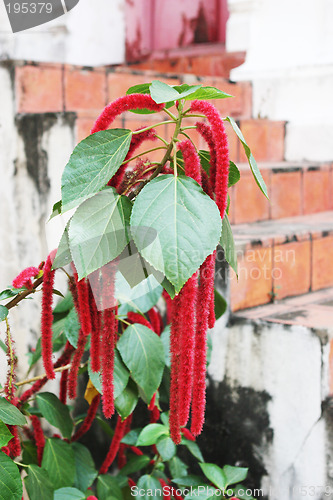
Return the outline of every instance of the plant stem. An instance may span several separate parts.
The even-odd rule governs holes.
[[[8,395],[9,399],[11,399],[13,384],[14,374],[15,362],[15,358],[13,349],[11,336],[9,322],[7,316],[5,320],[6,321],[6,325],[7,347],[8,348],[7,355],[10,362],[10,366],[8,382]]]
[[[182,131],[180,133],[186,137],[193,145],[197,153],[198,153],[198,150],[196,146],[190,136],[186,133]]]
[[[166,108],[163,108],[163,111],[170,116],[173,120],[175,123],[177,120],[176,114],[175,116],[171,111],[170,111]]]
[[[24,291],[20,293],[4,306],[8,309],[10,309],[17,305],[18,303],[29,295],[36,292],[36,288],[43,282],[43,277],[40,277],[35,281],[33,285],[33,289]]]
[[[194,126],[186,126],[181,128],[181,132],[183,132],[185,130],[191,129],[195,129],[198,127]]]
[[[165,146],[159,146],[145,151],[134,156],[123,162],[122,165],[126,164],[135,159],[139,158],[139,157],[144,155],[158,150],[165,149]]]
[[[136,135],[141,133],[152,129],[152,128],[166,124],[174,123],[174,120],[165,120],[167,121],[163,121],[156,124],[151,125],[142,129],[137,130],[132,132],[132,135]]]
[[[156,136],[155,134],[156,138],[163,142],[165,145],[166,146],[168,146],[168,142],[163,138],[160,136],[156,134]]]

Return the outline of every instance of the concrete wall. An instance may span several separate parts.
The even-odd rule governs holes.
[[[67,14],[41,26],[18,33],[12,33],[4,4],[0,3],[0,59],[21,59],[37,61],[66,63],[93,66],[108,64],[116,64],[124,62],[125,54],[125,0],[112,0],[112,6],[109,0],[98,0],[94,3],[90,0],[80,0],[79,4]]]
[[[292,161],[310,160],[315,161],[325,161],[333,159],[333,143],[331,139],[333,132],[333,105],[331,95],[333,80],[333,32],[331,28],[331,21],[333,13],[333,4],[331,0],[283,0],[278,2],[274,0],[229,0],[230,16],[227,27],[227,47],[228,51],[243,50],[247,52],[245,64],[231,72],[231,78],[237,80],[251,80],[253,84],[253,115],[276,120],[287,120],[286,151],[286,159]]]

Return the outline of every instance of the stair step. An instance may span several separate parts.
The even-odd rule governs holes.
[[[235,316],[245,318],[251,320],[261,320],[273,323],[277,323],[287,325],[298,325],[310,328],[331,328],[333,324],[333,287],[328,289],[312,292],[296,297],[289,298],[274,302],[273,304],[269,304],[245,310],[235,313]]]
[[[272,219],[277,219],[317,213],[333,209],[333,164],[305,163],[270,162],[268,163],[260,163],[259,166],[268,189],[269,201],[262,195],[250,171],[248,164],[238,164],[241,174],[241,179],[230,191],[231,200],[230,211],[230,220],[232,224],[240,224]]]
[[[232,270],[230,277],[230,297],[231,309],[235,311],[269,303],[276,299],[282,299],[286,297],[295,296],[333,286],[333,211],[315,214],[283,219],[236,225],[232,227],[234,235],[238,259],[238,282]]]

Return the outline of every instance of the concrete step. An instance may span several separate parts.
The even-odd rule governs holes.
[[[317,213],[333,209],[333,164],[310,162],[298,163],[276,162],[271,161],[267,163],[258,163],[268,189],[269,201],[262,195],[250,171],[248,164],[239,163],[238,166],[241,172],[241,179],[230,191],[231,200],[230,211],[230,220],[232,224],[240,224],[272,219],[277,219]]]
[[[299,295],[333,286],[333,210],[316,214],[245,224],[234,225],[232,229],[234,234],[238,259],[238,282],[232,270],[230,272],[230,297],[231,309],[235,311],[269,303],[275,300]]]

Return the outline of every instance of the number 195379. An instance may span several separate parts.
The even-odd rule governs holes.
[[[9,14],[12,13],[16,13],[16,14],[20,13],[25,14],[29,13],[33,14],[36,13],[40,14],[44,12],[48,13],[48,14],[52,13],[52,7],[53,7],[51,3],[45,3],[41,2],[35,3],[26,2],[20,3],[17,2],[12,5],[10,4],[6,4],[6,7]]]

